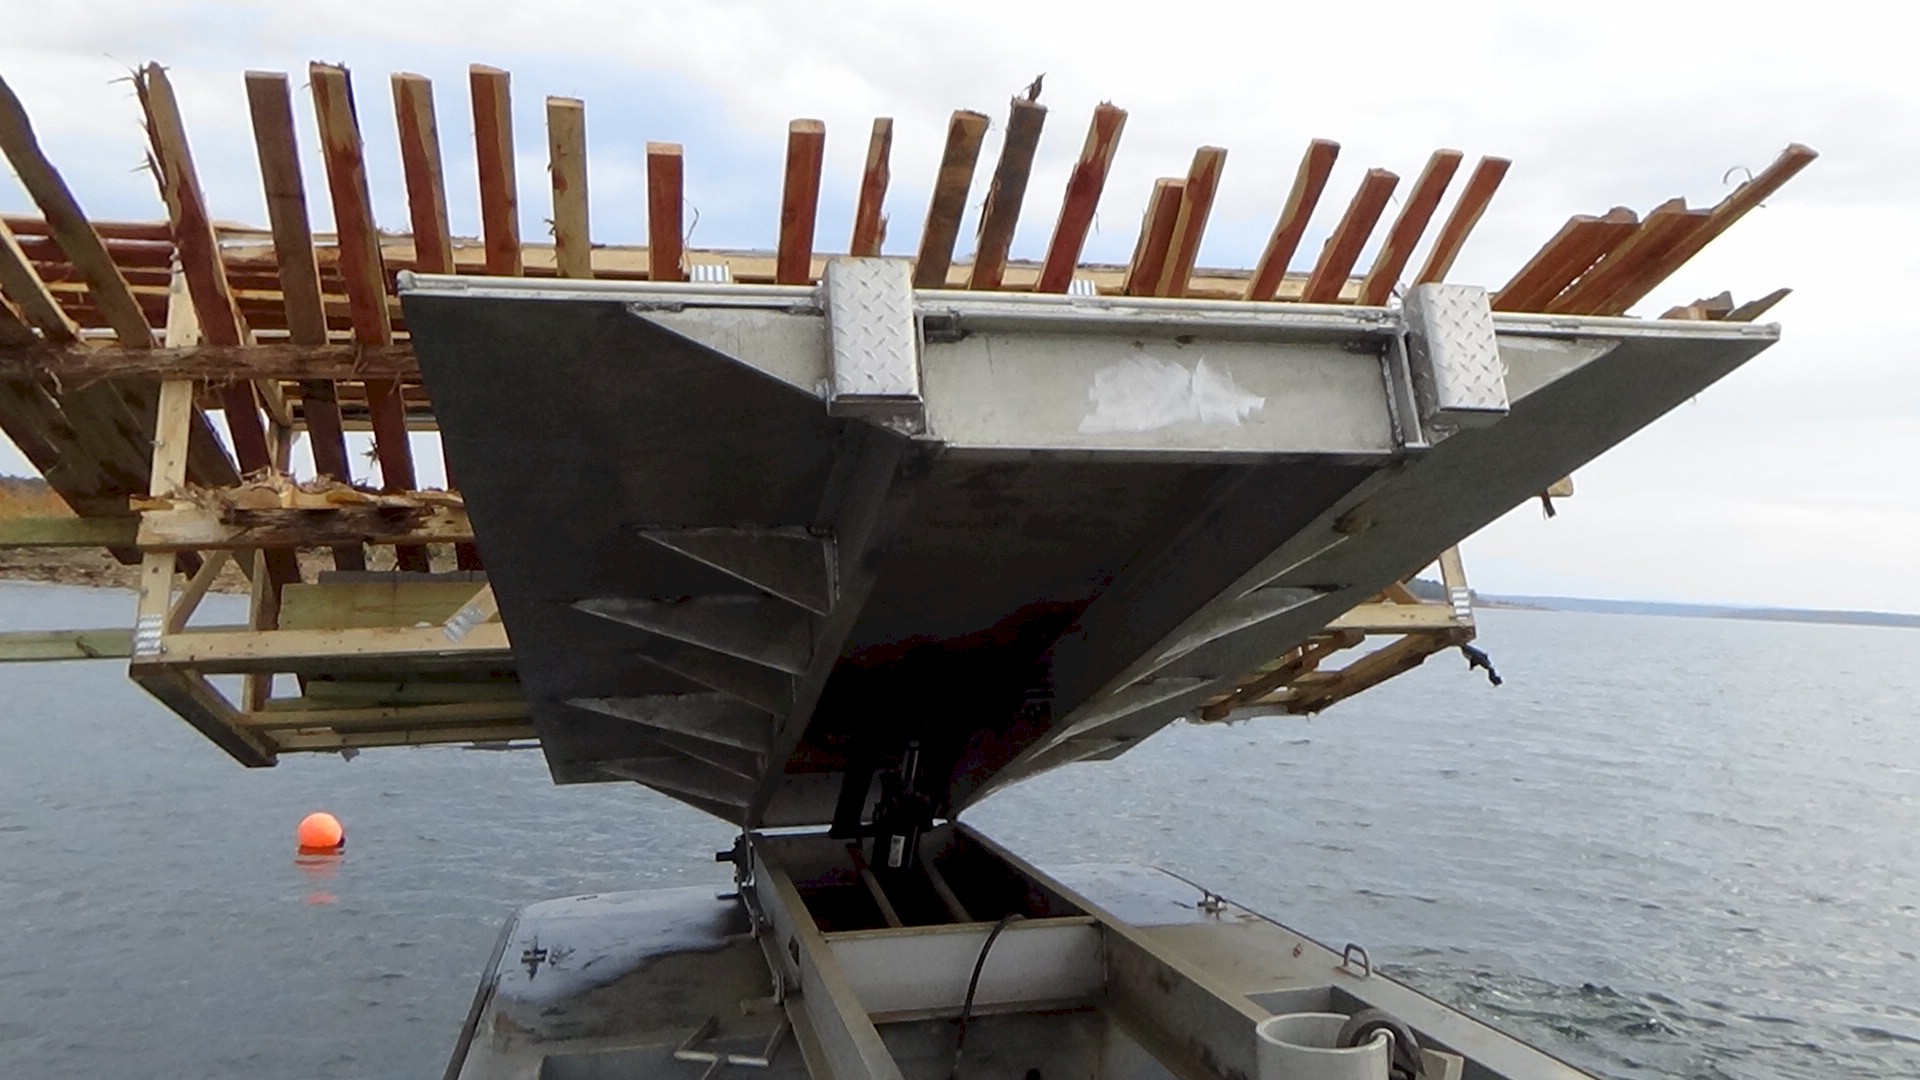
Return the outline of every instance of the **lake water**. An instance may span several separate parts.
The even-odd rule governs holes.
[[[1451,654],[1316,719],[1173,728],[1116,762],[1065,768],[994,797],[966,818],[1042,864],[1128,860],[1164,865],[1328,943],[1361,942],[1398,977],[1605,1077],[1920,1077],[1920,631],[1533,612],[1483,612],[1482,637],[1507,683],[1495,690]],[[538,754],[435,748],[289,760],[274,770],[242,770],[125,680],[122,662],[0,666],[0,1076],[436,1078],[503,921],[518,904],[563,894],[726,880],[710,854],[731,841],[725,825],[631,784],[553,788]],[[0,628],[128,624],[131,601],[124,593],[0,584]],[[314,808],[333,810],[349,826],[350,851],[325,875],[293,861],[293,825]]]

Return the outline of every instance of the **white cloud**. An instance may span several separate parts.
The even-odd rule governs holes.
[[[1822,160],[1648,299],[1648,311],[1730,287],[1741,300],[1789,284],[1782,345],[1578,476],[1581,493],[1547,526],[1524,507],[1471,544],[1475,584],[1488,589],[1920,609],[1920,581],[1909,574],[1920,454],[1920,359],[1901,302],[1919,291],[1920,83],[1910,77],[1914,17],[1900,5],[1616,3],[1601,9],[1520,3],[1340,5],[971,4],[959,7],[866,3],[335,2],[322,21],[305,5],[74,0],[55,19],[30,0],[0,0],[0,69],[30,105],[49,150],[95,215],[157,217],[129,87],[112,81],[150,56],[170,64],[218,216],[262,217],[239,75],[249,67],[302,71],[310,58],[353,65],[382,222],[404,223],[384,74],[413,69],[435,76],[456,230],[476,231],[463,63],[480,60],[513,70],[526,236],[541,234],[540,97],[551,92],[588,97],[596,231],[607,240],[640,240],[640,144],[651,137],[685,141],[697,244],[768,246],[773,236],[785,121],[803,115],[828,121],[828,171],[820,244],[841,243],[872,116],[895,116],[894,248],[916,235],[949,110],[966,106],[1000,116],[1007,98],[1044,70],[1051,115],[1015,254],[1039,252],[1092,105],[1107,98],[1132,110],[1091,254],[1124,260],[1153,177],[1183,173],[1193,148],[1207,142],[1231,149],[1202,263],[1245,264],[1256,256],[1308,138],[1324,135],[1345,144],[1328,202],[1339,203],[1368,165],[1413,176],[1435,146],[1511,156],[1517,164],[1454,275],[1496,286],[1570,213],[1649,205],[1675,194],[1704,205],[1794,139],[1822,150]],[[20,193],[0,184],[0,207],[24,207]]]

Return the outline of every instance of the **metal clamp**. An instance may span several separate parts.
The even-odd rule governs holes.
[[[674,1050],[673,1057],[678,1061],[707,1063],[709,1067],[703,1074],[703,1080],[710,1078],[726,1065],[762,1069],[768,1069],[790,1030],[790,1022],[784,1017],[779,1021],[760,1053],[756,1055],[738,1055],[696,1048],[718,1029],[719,1017],[711,1016]]]

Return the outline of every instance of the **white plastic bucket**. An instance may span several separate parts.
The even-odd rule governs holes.
[[[1342,1048],[1335,1045],[1338,1034],[1349,1018],[1344,1014],[1307,1012],[1274,1015],[1256,1025],[1258,1080],[1387,1080],[1389,1072],[1389,1038],[1383,1031],[1361,1046]]]

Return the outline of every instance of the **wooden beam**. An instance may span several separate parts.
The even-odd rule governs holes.
[[[1110,103],[1102,103],[1095,109],[1081,154],[1069,176],[1058,221],[1034,288],[1036,292],[1064,294],[1070,286],[1091,227],[1128,113]]]
[[[646,147],[647,172],[648,256],[648,276],[651,281],[686,281],[683,246],[685,233],[683,214],[684,201],[683,180],[683,149],[679,143],[647,142]]]
[[[69,391],[100,380],[119,378],[184,378],[200,380],[275,378],[297,380],[369,378],[418,380],[419,372],[410,343],[379,346],[274,344],[245,347],[200,346],[146,350],[110,347],[34,345],[0,350],[0,377],[23,377],[43,373],[58,378]]]
[[[1442,149],[1433,153],[1416,181],[1360,287],[1357,303],[1367,306],[1380,306],[1387,302],[1411,258],[1415,246],[1435,212],[1463,157],[1458,150]]]
[[[65,343],[80,340],[80,328],[67,313],[35,270],[32,261],[22,248],[13,230],[4,222],[0,222],[0,289],[19,306],[19,314],[27,324],[40,331],[48,342]]]
[[[975,254],[967,287],[971,289],[999,289],[1003,283],[1005,270],[1047,111],[1046,107],[1023,97],[1013,99],[1000,158],[992,178],[979,226]]]
[[[452,275],[457,272],[445,192],[444,169],[431,82],[423,76],[399,72],[390,77],[415,250],[414,270],[421,272]],[[364,569],[364,555],[359,546],[334,548],[339,569]],[[481,567],[477,550],[469,544],[456,546],[456,565],[464,571]],[[441,451],[449,488],[456,486],[455,472],[443,441]],[[353,565],[339,560],[351,556]]]
[[[202,674],[164,665],[144,664],[136,658],[132,671],[132,679],[241,763],[250,767],[268,767],[276,763],[272,745],[257,734],[241,730],[236,725],[239,713]]]
[[[1244,298],[1253,301],[1269,301],[1275,298],[1328,180],[1339,153],[1339,143],[1316,138],[1310,143],[1297,172],[1295,180],[1262,255],[1247,285]]]
[[[353,708],[307,708],[302,699],[294,699],[301,707],[287,707],[291,702],[269,701],[265,710],[243,714],[239,724],[248,729],[271,732],[326,728],[341,732],[354,731],[407,731],[454,725],[470,726],[481,724],[525,725],[529,710],[525,701],[492,701]]]
[[[26,319],[22,311],[10,300],[0,294],[0,348],[4,348],[37,345],[40,339]]]
[[[479,179],[480,203],[487,273],[496,276],[519,276],[523,273],[508,72],[478,64],[470,66],[469,77]]]
[[[167,663],[212,674],[258,671],[294,671],[313,666],[362,667],[438,657],[473,663],[497,663],[510,660],[511,650],[503,623],[482,623],[459,643],[450,642],[441,627],[385,627],[339,630],[276,630],[256,632],[243,628],[193,630],[167,636]]]
[[[1709,212],[1703,209],[1689,209],[1682,198],[1674,198],[1654,208],[1631,236],[1610,251],[1545,307],[1548,313],[1607,314],[1607,299],[1636,280],[1676,243],[1705,224]]]
[[[1398,175],[1386,170],[1375,168],[1367,172],[1336,229],[1329,238],[1303,289],[1302,300],[1308,303],[1332,303],[1338,300],[1367,240],[1381,216],[1398,181]]]
[[[204,341],[217,346],[245,346],[252,338],[236,306],[175,95],[162,66],[152,62],[135,74],[134,84],[146,118],[152,153],[150,162],[167,208],[182,276]],[[272,466],[265,428],[251,382],[229,382],[219,386],[230,438],[243,472],[254,472]]]
[[[276,732],[274,738],[275,749],[281,753],[307,752],[334,753],[350,749],[369,749],[386,747],[464,744],[484,744],[492,746],[509,743],[531,742],[537,744],[538,730],[529,723],[491,722],[486,724],[409,727],[394,729],[335,731],[304,731]]]
[[[1151,296],[1162,276],[1177,219],[1185,181],[1163,178],[1156,181],[1145,212],[1123,291],[1128,296]]]
[[[349,75],[343,67],[314,63],[309,70],[337,230],[338,267],[352,312],[354,340],[362,345],[383,348],[394,343],[380,245],[368,188],[362,141],[354,109]],[[384,488],[390,492],[417,488],[404,406],[397,381],[371,378],[364,382]],[[398,551],[401,569],[415,571],[430,569],[426,549],[406,546]]]
[[[1753,322],[1793,292],[1791,288],[1781,288],[1754,300],[1737,306],[1725,315],[1725,321],[1734,322]]]
[[[1630,210],[1618,206],[1603,217],[1575,215],[1529,259],[1507,284],[1490,298],[1491,308],[1497,311],[1540,312],[1572,282],[1637,231],[1640,219]]]
[[[1328,656],[1335,652],[1356,646],[1366,639],[1364,632],[1352,628],[1327,633],[1296,648],[1224,696],[1206,705],[1201,711],[1201,720],[1216,721],[1227,719],[1235,709],[1253,703],[1282,688],[1303,674],[1313,670]]]
[[[1224,148],[1205,146],[1196,151],[1183,186],[1164,265],[1152,295],[1166,297],[1184,297],[1190,281],[1227,153]]]
[[[1623,313],[1638,302],[1747,213],[1758,206],[1817,158],[1818,152],[1795,142],[1789,145],[1767,168],[1741,185],[1713,207],[1703,225],[1681,238],[1651,262],[1639,279],[1617,291],[1606,302],[1607,313]]]
[[[579,99],[549,96],[546,101],[553,211],[552,219],[555,258],[561,278],[591,278],[591,232],[589,223],[584,102]]]
[[[121,272],[64,181],[39,146],[27,112],[4,78],[0,78],[0,149],[10,161],[17,176],[43,214],[51,234],[87,286],[92,302],[123,346],[141,348],[154,346],[152,328]]]
[[[329,334],[294,124],[290,82],[284,73],[255,71],[246,74],[248,99],[290,341],[296,344],[326,346]],[[317,474],[350,485],[354,478],[334,381],[313,379],[300,382],[301,409]],[[334,549],[335,567],[356,571],[365,567],[364,553],[356,546]],[[430,233],[421,233],[422,217],[415,213],[415,233],[423,249],[435,240]],[[409,165],[409,196],[414,185]],[[406,146],[403,123],[403,159]],[[440,215],[444,227],[444,204]]]
[[[394,73],[390,79],[403,172],[415,250],[414,269],[423,273],[450,274],[456,273],[444,179],[444,171],[431,80],[413,73]]]
[[[222,510],[177,503],[174,508],[144,513],[137,535],[138,546],[149,551],[197,551],[330,546],[354,543],[411,546],[472,541],[473,531],[464,509],[445,505],[423,505],[414,507],[348,506],[325,511],[302,508],[273,508],[253,510]]]
[[[184,629],[211,587],[233,558],[232,551],[220,550],[207,557],[174,600],[165,624],[167,633],[179,632]],[[254,588],[261,588],[262,577],[256,568]]]
[[[860,187],[849,250],[851,255],[868,257],[879,256],[887,233],[884,203],[890,180],[890,156],[893,133],[893,119],[888,117],[874,119]]]
[[[18,547],[49,548],[133,547],[139,522],[137,517],[76,517],[0,517],[0,549]]]
[[[818,120],[796,119],[789,126],[776,260],[776,282],[783,284],[809,284],[812,280],[813,242],[824,151],[825,125]]]
[[[20,631],[0,632],[0,662],[40,662],[61,660],[122,659],[132,656],[132,631],[124,628],[50,631]]]
[[[951,117],[941,163],[937,173],[915,265],[914,287],[935,289],[947,287],[955,247],[979,153],[990,121],[984,114],[958,109]]]
[[[1477,163],[1453,209],[1437,237],[1422,268],[1414,279],[1416,284],[1435,283],[1444,281],[1466,240],[1481,218],[1511,165],[1509,159],[1484,155]]]

